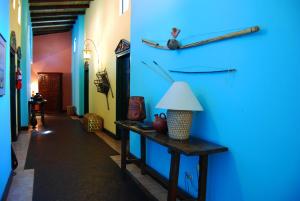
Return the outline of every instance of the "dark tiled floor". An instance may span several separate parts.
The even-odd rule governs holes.
[[[42,130],[32,133],[25,169],[34,169],[35,176],[34,181],[33,200],[36,201],[122,201],[145,201],[149,200],[136,184],[128,177],[126,180],[122,179],[120,170],[116,163],[111,160],[110,156],[119,154],[95,135],[88,134],[83,130],[79,120],[73,120],[66,116],[50,116],[46,118],[47,126]]]

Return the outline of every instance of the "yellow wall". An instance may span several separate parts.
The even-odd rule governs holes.
[[[100,55],[100,61],[102,69],[106,67],[113,91],[114,96],[116,93],[116,56],[114,51],[121,39],[125,39],[129,41],[130,37],[130,20],[131,8],[122,15],[119,14],[119,0],[99,0],[95,1],[92,1],[89,8],[86,13],[85,20],[85,38],[92,39],[95,43]],[[97,64],[97,57],[95,53],[90,64],[89,76],[90,80],[89,93],[89,112],[98,114],[104,118],[104,127],[115,134],[115,127],[114,123],[116,116],[116,98],[112,98],[111,93],[109,93],[109,100],[110,110],[107,110],[106,99],[105,95],[97,92],[93,81],[96,79],[96,72],[101,69]],[[94,48],[89,44],[90,49]]]
[[[10,34],[13,30],[15,32],[16,36],[16,47],[19,48],[17,47],[21,46],[21,20],[19,25],[18,18],[18,7],[22,5],[22,1],[20,0],[10,0]],[[16,106],[16,118],[18,115],[18,109]],[[16,59],[15,63],[17,66],[17,56],[14,58]],[[15,7],[14,9],[13,5],[15,1]],[[16,97],[16,103],[17,101],[17,95]],[[18,120],[17,123],[18,125]],[[17,124],[16,126],[18,126]],[[21,13],[20,14],[21,16]]]
[[[18,5],[22,6],[21,5],[22,1],[20,0],[10,0],[10,32],[13,31],[15,31],[16,35],[17,46],[18,48],[21,44],[21,26],[18,22]],[[15,2],[15,10],[13,7],[13,2]]]

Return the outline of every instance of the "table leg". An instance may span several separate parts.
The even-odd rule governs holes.
[[[176,151],[171,151],[171,162],[170,166],[169,181],[168,196],[167,200],[170,201],[176,201],[177,190],[178,180],[179,171],[180,161],[180,153]]]
[[[30,125],[31,113],[31,105],[29,101],[28,103],[28,125]]]
[[[126,171],[126,166],[127,150],[127,143],[128,133],[125,129],[121,129],[121,170],[124,174]]]
[[[198,196],[197,201],[205,201],[206,199],[206,194],[207,176],[208,158],[208,157],[206,154],[205,156],[201,156],[199,157],[199,161],[200,173],[198,183]]]
[[[45,104],[43,103],[41,103],[41,119],[43,127],[45,123],[44,120],[44,116],[45,108]]]
[[[144,175],[146,174],[145,168],[146,164],[146,140],[144,136],[142,136],[140,137],[141,151],[141,174]]]

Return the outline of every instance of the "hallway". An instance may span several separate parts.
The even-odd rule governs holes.
[[[47,126],[41,130],[32,132],[25,168],[26,169],[34,169],[34,177],[33,200],[36,201],[80,201],[87,200],[91,201],[95,200],[100,201],[146,201],[148,199],[136,184],[129,177],[125,180],[121,178],[119,166],[109,157],[118,154],[115,150],[111,149],[104,141],[95,135],[86,133],[83,129],[79,120],[74,120],[69,117],[61,115],[62,116],[47,116],[46,119]]]

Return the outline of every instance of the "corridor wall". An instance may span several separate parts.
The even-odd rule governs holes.
[[[299,122],[300,106],[300,83],[299,36],[300,2],[293,0],[278,1],[238,0],[219,1],[179,0],[132,0],[131,32],[131,95],[140,95],[146,98],[148,120],[153,119],[154,113],[165,111],[154,108],[171,85],[140,62],[144,61],[153,66],[153,59],[166,69],[175,69],[200,71],[204,69],[216,67],[225,69],[232,67],[238,70],[234,73],[204,74],[171,74],[175,80],[187,81],[205,109],[202,113],[195,113],[192,131],[193,136],[214,142],[229,147],[229,152],[209,157],[207,193],[207,201],[295,201],[300,200],[300,156],[300,126]],[[258,24],[262,28],[259,33],[189,49],[174,51],[160,50],[147,46],[141,42],[142,38],[157,41],[162,44],[166,44],[167,40],[171,38],[171,27],[177,27],[182,29],[178,39],[182,44],[198,41]],[[197,188],[198,161],[197,157],[189,157],[181,156],[179,187],[195,196]],[[169,173],[170,156],[166,148],[148,140],[147,145],[147,163],[167,178]],[[134,155],[139,156],[139,137],[132,133],[131,138],[130,150]],[[192,176],[192,181],[185,179],[186,172]]]
[[[119,11],[121,1],[102,0],[104,1],[90,1],[90,8],[86,10],[85,21],[85,38],[92,39],[95,43],[99,53],[100,64],[98,66],[96,51],[90,42],[87,43],[94,54],[90,63],[89,76],[90,81],[89,84],[89,106],[90,112],[96,113],[104,118],[104,128],[115,134],[116,106],[116,97],[113,98],[109,92],[108,98],[110,109],[107,109],[106,96],[98,92],[94,83],[93,82],[96,78],[96,73],[106,68],[114,96],[116,93],[116,59],[115,50],[121,39],[130,40],[130,19],[131,11],[130,4],[127,11],[122,14]]]
[[[19,7],[22,7],[22,1],[10,1],[10,32],[11,34],[13,30],[14,31],[16,38],[16,46],[17,48],[21,46],[21,22],[19,21],[21,14],[19,11]],[[18,107],[16,107],[16,112],[15,116],[17,117],[18,120],[19,111],[18,113]],[[16,130],[22,125],[18,125],[18,121],[16,121]],[[15,58],[15,63],[17,66],[17,55]],[[16,91],[15,93],[17,94],[17,89],[14,90]],[[17,95],[16,96],[16,103],[17,101]]]
[[[33,62],[31,70],[31,81],[32,91],[38,92],[38,72],[59,72],[63,73],[63,81],[62,85],[63,95],[63,110],[66,110],[67,105],[72,105],[72,85],[71,81],[72,45],[72,32],[66,32],[62,33],[50,34],[46,35],[34,36],[33,54],[34,54]]]
[[[22,77],[22,81],[23,85],[21,91],[21,126],[23,127],[27,127],[29,122],[28,115],[28,100],[30,99],[31,95],[31,88],[30,84],[31,78],[31,74],[32,52],[33,36],[30,15],[29,8],[29,4],[28,0],[22,0],[22,8],[21,29],[21,44],[22,56],[21,63]]]
[[[10,123],[10,90],[9,79],[6,79],[5,84],[5,95],[0,97],[0,109],[1,113],[0,120],[1,121],[0,128],[0,149],[1,147],[0,156],[0,198],[2,198],[3,194],[9,178],[11,171],[11,146]],[[10,13],[9,0],[1,0],[0,17],[1,21],[0,26],[0,32],[5,39],[7,43],[6,54],[6,78],[9,78],[9,56],[10,50],[9,46],[10,30]]]
[[[72,35],[72,102],[73,104],[76,108],[77,115],[84,115],[84,63],[83,58],[84,36],[84,16],[82,15],[83,16],[79,16],[76,22],[73,26]]]

